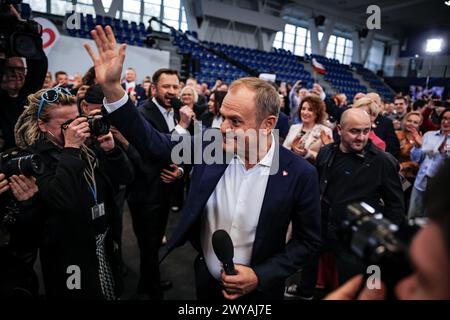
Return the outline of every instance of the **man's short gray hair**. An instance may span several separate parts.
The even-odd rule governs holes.
[[[278,117],[280,110],[279,103],[280,105],[280,99],[278,93],[272,85],[266,81],[253,77],[246,77],[233,81],[231,84],[228,91],[232,91],[237,88],[244,87],[250,90],[255,92],[255,102],[257,110],[256,118],[259,123],[267,117],[271,115]]]

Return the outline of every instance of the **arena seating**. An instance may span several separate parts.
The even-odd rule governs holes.
[[[370,83],[371,87],[381,95],[385,101],[392,101],[392,100],[394,96],[389,88],[382,82],[380,80],[372,71],[366,68],[361,64],[357,63],[352,63],[351,65],[355,68],[357,73],[358,73],[362,76],[364,80]]]
[[[219,78],[228,83],[240,77],[247,76],[246,72],[233,65],[204,48],[205,46],[216,50],[260,73],[269,73],[276,74],[278,80],[293,83],[298,80],[302,80],[309,88],[312,84],[311,76],[309,72],[305,71],[303,66],[292,53],[281,49],[275,49],[271,52],[267,52],[259,50],[240,47],[236,46],[205,41],[201,42],[202,46],[187,37],[189,35],[195,38],[195,34],[189,32],[183,35],[173,32],[173,44],[177,46],[180,54],[192,54],[192,58],[200,60],[200,70],[193,75],[201,82],[207,82],[210,86],[214,85],[214,81]]]
[[[324,66],[326,70],[326,74],[324,75],[324,79],[330,83],[330,85],[338,92],[347,94],[348,99],[352,100],[354,95],[359,92],[367,93],[367,88],[359,82],[359,80],[354,78],[351,70],[348,65],[341,64],[337,59],[332,59],[322,56],[313,54],[311,55],[306,55],[305,59],[309,61],[315,58],[318,62]]]
[[[109,17],[105,17],[97,15],[95,18],[89,14],[85,15],[81,14],[81,29],[67,29],[68,35],[81,38],[91,38],[89,31],[93,29],[97,25],[101,25],[103,26],[110,25],[114,31],[118,42],[130,44],[130,45],[143,46],[147,33],[145,25],[142,23],[138,24],[134,22],[129,23],[128,21]],[[67,13],[66,18],[71,15],[71,13]]]

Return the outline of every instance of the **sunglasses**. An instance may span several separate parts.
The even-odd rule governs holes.
[[[59,87],[55,87],[50,89],[49,89],[43,93],[41,99],[37,114],[37,118],[39,119],[40,118],[40,114],[44,105],[44,103],[53,103],[57,101],[60,95],[64,95],[73,96],[69,90],[65,88]]]

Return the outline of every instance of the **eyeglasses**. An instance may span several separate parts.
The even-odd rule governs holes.
[[[55,87],[50,89],[49,89],[43,93],[41,99],[37,114],[37,118],[39,119],[40,118],[40,114],[42,110],[44,103],[53,103],[57,101],[60,95],[64,95],[73,96],[69,90],[65,88],[61,87]]]
[[[7,66],[5,68],[6,73],[10,74],[21,73],[25,73],[27,69],[24,67]]]

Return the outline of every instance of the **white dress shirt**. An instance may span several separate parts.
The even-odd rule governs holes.
[[[136,82],[134,81],[130,82],[125,82],[125,90],[128,92],[131,87],[134,91],[134,89],[136,86]]]
[[[178,124],[175,128],[175,126],[173,109],[172,109],[168,112],[165,108],[161,107],[154,97],[152,100],[158,108],[162,114],[171,133],[174,128],[180,134],[185,134],[188,132]],[[108,103],[105,97],[103,100],[103,104],[105,108],[108,113],[111,113],[115,111],[124,105],[125,105],[129,98],[126,92],[120,100],[110,103]]]
[[[169,132],[172,132],[174,130],[175,126],[174,113],[173,108],[167,109],[161,106],[158,102],[155,97],[153,97],[152,102],[156,105],[163,116],[169,129]]]
[[[223,119],[221,115],[219,115],[214,117],[212,123],[211,128],[219,128],[219,130],[223,121]]]
[[[270,172],[270,169],[274,155],[275,143],[274,137],[272,135],[272,145],[268,152],[258,164],[247,171],[243,162],[238,156],[235,156],[225,171],[207,202],[204,213],[202,217],[201,236],[202,247],[205,260],[210,272],[216,279],[220,279],[220,272],[222,267],[213,250],[212,245],[212,236],[215,231],[219,229],[223,229],[229,233],[234,245],[234,263],[246,265],[250,265],[255,235]]]

